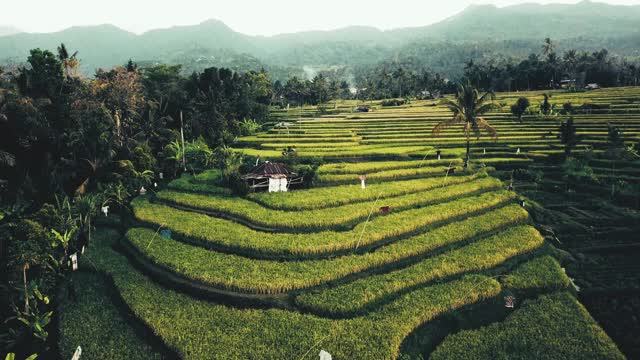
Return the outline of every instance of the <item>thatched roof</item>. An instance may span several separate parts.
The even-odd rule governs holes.
[[[297,173],[293,172],[288,166],[282,163],[265,162],[255,167],[248,173],[242,176],[246,179],[249,178],[273,178],[290,177],[297,176]]]

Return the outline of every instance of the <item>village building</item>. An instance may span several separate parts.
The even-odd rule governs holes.
[[[270,162],[267,161],[254,167],[250,172],[242,176],[242,179],[246,182],[250,189],[255,191],[266,190],[269,192],[284,192],[288,191],[291,185],[303,184],[303,177],[294,172],[284,163]]]

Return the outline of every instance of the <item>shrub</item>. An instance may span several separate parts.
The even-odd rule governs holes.
[[[522,117],[530,105],[530,104],[529,100],[525,97],[519,97],[515,104],[512,105],[510,109],[511,109],[511,113],[515,116],[516,116],[519,121],[522,122]]]
[[[228,169],[223,172],[223,176],[222,181],[225,187],[229,188],[233,194],[239,196],[243,196],[247,195],[250,191],[249,185],[245,181],[239,171],[235,169]]]
[[[381,106],[385,107],[396,106],[400,106],[405,104],[406,102],[405,100],[395,99],[388,99],[390,100],[385,100],[381,101]]]
[[[571,115],[575,113],[575,111],[576,111],[571,102],[566,102],[563,104],[563,108],[562,113],[565,115]]]
[[[255,135],[258,131],[262,129],[262,125],[259,124],[259,123],[252,119],[246,119],[241,122],[240,123],[240,133],[242,136],[246,136]]]

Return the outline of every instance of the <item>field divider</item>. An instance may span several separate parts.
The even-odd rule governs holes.
[[[317,210],[373,201],[382,188],[385,190],[381,199],[392,198],[436,189],[441,187],[441,181],[434,177],[430,178],[377,183],[372,184],[364,190],[360,190],[360,183],[349,185],[339,185],[331,187],[321,187],[304,190],[293,191],[286,193],[258,193],[250,194],[247,199],[269,209],[291,211]],[[475,180],[489,177],[487,173],[491,168],[487,168],[483,171],[456,177],[450,180],[449,185],[465,184]],[[327,198],[331,200],[322,202],[318,201]]]
[[[306,292],[296,298],[296,304],[310,312],[334,318],[351,317],[361,315],[371,311],[401,294],[413,291],[418,288],[441,282],[447,282],[458,277],[470,274],[479,274],[487,276],[504,274],[513,267],[538,255],[546,254],[548,250],[544,247],[544,240],[536,230],[529,226],[516,226],[495,235],[456,249],[452,251],[417,262],[411,266],[337,286],[321,289],[317,292]],[[487,246],[502,242],[505,237],[513,233],[522,236],[536,235],[525,243],[523,239],[507,239],[512,247],[506,251],[476,266],[464,260],[466,255],[477,257],[491,251]],[[432,268],[428,270],[429,266],[440,266],[445,264],[449,269]],[[350,299],[345,292],[356,295],[354,299]],[[429,273],[421,275],[420,268]],[[464,256],[456,259],[455,256]],[[336,302],[338,298],[342,299]]]
[[[152,228],[162,225],[172,230],[174,236],[183,242],[224,253],[236,254],[255,259],[276,260],[296,260],[329,258],[355,252],[353,246],[357,240],[354,236],[354,232],[357,228],[350,232],[337,232],[327,231],[307,234],[267,233],[251,234],[251,229],[242,230],[238,229],[234,232],[242,235],[243,239],[237,239],[233,232],[218,233],[225,238],[205,238],[194,233],[187,235],[181,230],[176,228],[177,223],[184,227],[186,223],[175,213],[182,210],[174,210],[173,224],[168,224],[168,218],[154,220],[142,219],[136,214],[138,224]],[[407,216],[426,211],[431,216],[430,220],[424,220],[418,225],[405,224],[405,229],[398,231],[383,228],[378,232],[368,233],[364,239],[370,238],[362,244],[356,253],[365,253],[371,250],[452,222],[461,220],[480,212],[498,208],[515,200],[515,194],[503,190],[496,192],[487,192],[475,197],[469,197],[428,207],[407,210],[403,212],[376,218],[374,221],[381,221],[385,224],[399,219],[401,215]],[[221,221],[228,222],[228,220],[212,218],[205,215],[189,213],[193,216],[200,216],[201,224],[189,227],[190,231],[201,232]],[[468,204],[463,213],[460,208],[450,213],[442,214],[437,211],[442,207],[449,206],[455,206],[457,202]],[[298,244],[302,241],[309,242],[315,238],[324,239],[325,243],[321,245],[311,242],[310,245]],[[272,242],[271,249],[264,246],[268,242]],[[213,223],[208,226],[207,219],[211,219]],[[344,241],[339,241],[334,237],[342,237]],[[186,211],[179,216],[189,216]],[[328,242],[327,236],[331,237],[332,242]],[[253,236],[263,238],[254,240]],[[228,229],[230,224],[224,224]]]
[[[300,306],[295,301],[295,296],[306,292],[325,287],[326,283],[311,287],[288,292],[268,293],[248,292],[218,287],[183,276],[164,266],[153,262],[148,259],[137,249],[126,240],[114,245],[114,250],[123,255],[135,269],[155,282],[170,289],[202,300],[211,301],[240,309],[279,309],[331,319],[345,319],[363,316],[367,316],[368,311],[345,314],[330,314]],[[482,271],[471,271],[424,283],[394,294],[398,297],[418,289],[456,281],[468,275],[485,275],[489,276],[504,269],[501,264],[495,268]],[[356,280],[372,275],[380,274],[401,269],[422,260],[417,258],[413,261],[381,268],[368,270],[356,275],[351,275],[331,282],[339,284]],[[531,254],[519,256],[517,260],[514,258],[510,266],[514,267],[529,260],[536,255],[543,252],[536,252]],[[395,300],[391,300],[376,305],[383,306]]]
[[[515,204],[469,218],[460,223],[467,230],[455,232],[459,224],[448,224],[429,233],[397,242],[369,253],[357,255],[347,255],[333,259],[285,262],[249,259],[240,256],[213,252],[173,240],[164,240],[156,245],[152,252],[140,250],[152,235],[150,229],[134,229],[127,233],[123,242],[135,248],[146,261],[148,266],[157,265],[186,279],[219,289],[242,293],[263,294],[292,293],[297,294],[315,290],[329,284],[334,286],[349,283],[365,277],[397,270],[495,235],[513,226],[524,224],[528,221],[528,214]],[[478,230],[468,227],[478,221],[485,222]],[[185,262],[179,259],[199,259],[199,263]],[[208,266],[209,262],[218,266],[214,269]],[[239,274],[230,279],[226,274]],[[137,234],[146,234],[142,239]],[[518,215],[513,217],[514,211]]]
[[[275,233],[304,233],[330,230],[338,232],[351,231],[356,226],[367,218],[376,218],[384,215],[375,211],[375,205],[379,200],[353,204],[349,204],[334,208],[303,211],[288,211],[284,210],[260,209],[269,212],[268,216],[259,218],[254,211],[253,215],[247,208],[245,213],[237,209],[214,209],[201,205],[189,204],[189,201],[182,202],[166,197],[162,197],[162,192],[150,202],[181,210],[187,211],[232,221],[257,231]],[[411,194],[402,195],[385,198],[385,205],[391,206],[394,212],[398,212],[435,205],[460,199],[470,196],[476,196],[486,192],[498,190],[502,184],[498,181],[492,182],[489,177],[469,183],[457,184],[448,184],[444,187]],[[299,223],[271,224],[276,220],[287,216],[291,216],[306,220]],[[326,218],[331,221],[314,221],[327,213],[337,213],[348,213],[347,217]],[[454,192],[440,195],[440,189],[447,189]],[[365,213],[361,208],[371,208],[372,210]],[[419,199],[421,193],[425,199]],[[415,201],[410,199],[418,197]]]
[[[184,293],[197,298],[209,301],[213,301],[239,308],[276,308],[294,311],[290,295],[285,293],[269,294],[236,291],[232,289],[227,289],[215,286],[186,277],[177,273],[171,269],[160,264],[150,261],[141,251],[131,244],[125,239],[123,239],[113,248],[127,258],[134,268],[149,277],[157,283],[170,288],[178,292]]]

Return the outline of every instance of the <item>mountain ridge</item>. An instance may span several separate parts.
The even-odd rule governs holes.
[[[623,56],[634,55],[632,45],[640,38],[640,5],[613,5],[589,1],[583,1],[576,4],[542,4],[529,3],[500,7],[493,5],[473,5],[454,15],[431,25],[384,30],[371,26],[356,25],[330,30],[318,30],[267,36],[248,35],[235,31],[219,19],[209,19],[194,25],[184,25],[150,30],[138,35],[109,24],[71,27],[54,33],[19,33],[0,37],[0,63],[25,61],[30,49],[38,47],[53,50],[63,41],[69,49],[78,50],[82,64],[81,71],[88,74],[100,67],[104,68],[125,63],[130,57],[136,61],[151,63],[163,62],[168,63],[188,62],[194,64],[196,70],[201,66],[229,66],[218,59],[234,59],[241,62],[244,57],[253,68],[257,60],[264,65],[272,67],[337,66],[356,66],[385,61],[390,57],[407,50],[408,46],[450,42],[454,45],[490,42],[517,41],[541,42],[547,36],[556,41],[569,43],[573,39],[583,39],[576,44],[589,44],[589,50],[600,47],[607,47]],[[625,39],[625,46],[616,46],[615,39]]]

